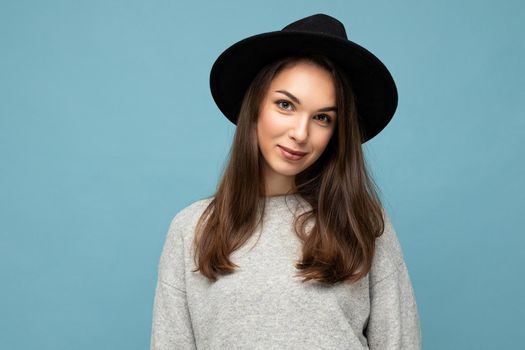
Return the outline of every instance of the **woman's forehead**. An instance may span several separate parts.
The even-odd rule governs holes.
[[[324,102],[335,102],[335,88],[333,78],[330,72],[323,68],[315,64],[308,62],[297,62],[296,64],[285,67],[275,75],[271,82],[268,93],[273,94],[284,90],[292,94],[302,101],[301,96],[305,100]]]

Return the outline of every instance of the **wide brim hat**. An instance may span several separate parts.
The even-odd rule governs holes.
[[[213,64],[210,74],[210,85],[212,97],[220,110],[232,123],[236,124],[244,94],[259,70],[269,63],[279,58],[300,53],[320,53],[332,60],[348,78],[355,94],[360,125],[363,132],[362,144],[371,139],[383,130],[392,118],[397,107],[398,97],[395,82],[385,65],[373,54],[363,47],[348,39],[344,25],[337,19],[325,14],[317,14],[297,20],[280,30],[254,35],[237,42],[222,52]]]

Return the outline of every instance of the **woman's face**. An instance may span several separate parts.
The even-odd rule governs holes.
[[[336,123],[336,98],[334,84],[330,73],[324,69],[305,61],[299,61],[293,65],[286,67],[275,76],[261,104],[257,125],[257,136],[259,148],[264,159],[263,168],[266,180],[266,195],[275,195],[282,194],[294,187],[295,175],[299,173],[314,163],[320,156],[325,149],[333,133]],[[300,157],[293,157],[282,149],[286,149],[305,153]]]

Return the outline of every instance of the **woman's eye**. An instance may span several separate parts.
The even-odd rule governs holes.
[[[275,103],[282,109],[290,111],[293,107],[293,105],[291,102],[284,100],[279,100]],[[316,116],[317,117],[324,118],[326,119],[320,119],[326,123],[330,123],[332,120],[332,118],[328,115],[324,114],[321,114]]]
[[[289,110],[289,108],[287,108],[292,106],[292,104],[287,101],[283,100],[280,100],[276,102],[279,107],[286,110]]]
[[[326,118],[323,120],[327,123],[330,123],[331,121],[331,117],[325,114],[321,114],[317,116],[323,118]]]

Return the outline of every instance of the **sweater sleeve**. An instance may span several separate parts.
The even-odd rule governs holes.
[[[185,350],[196,349],[192,326],[186,297],[186,293],[184,273],[184,250],[181,227],[183,224],[180,213],[171,222],[161,255],[158,270],[158,276],[154,301],[150,348],[152,350],[157,350],[178,349]]]
[[[367,331],[368,344],[370,349],[402,349],[404,350],[421,349],[421,340],[419,318],[416,305],[416,302],[407,269],[403,262],[398,267],[398,269],[371,287],[370,293],[371,295],[370,316]]]
[[[386,218],[386,229],[384,235],[379,241],[380,246],[378,255],[383,256],[378,259],[370,286],[370,314],[368,324],[365,331],[370,349],[389,349],[417,350],[421,349],[421,336],[420,321],[417,309],[416,300],[407,267],[403,258],[402,250],[393,227],[387,215]]]

